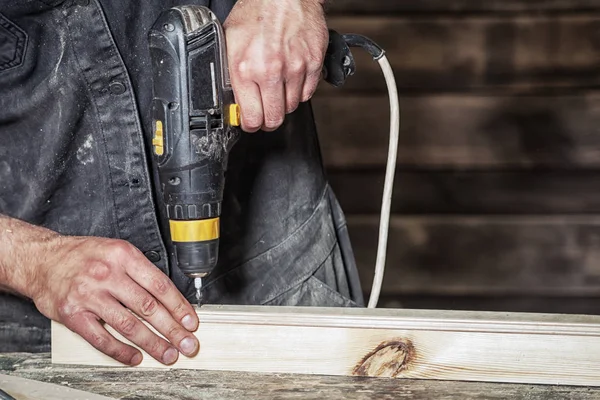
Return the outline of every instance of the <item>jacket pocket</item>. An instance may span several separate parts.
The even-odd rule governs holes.
[[[25,32],[0,12],[0,72],[20,66],[23,63],[27,46],[28,37]]]

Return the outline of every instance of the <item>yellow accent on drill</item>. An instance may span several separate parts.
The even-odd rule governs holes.
[[[219,238],[220,234],[220,218],[215,218],[213,219],[209,219],[186,221],[174,220],[170,220],[170,225],[171,239],[175,242],[196,242],[214,240]]]
[[[156,126],[153,141],[152,139],[152,143],[154,146],[154,150],[156,155],[162,156],[164,153],[164,134],[163,125],[162,121],[158,120],[155,124]]]
[[[241,125],[241,117],[240,106],[237,104],[231,104],[229,107],[229,122],[231,126],[237,127]]]

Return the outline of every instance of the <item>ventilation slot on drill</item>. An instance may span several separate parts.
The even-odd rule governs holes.
[[[193,117],[191,118],[190,119],[190,129],[206,129],[207,125],[207,122],[206,117]]]

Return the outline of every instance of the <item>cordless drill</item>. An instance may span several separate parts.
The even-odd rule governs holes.
[[[220,22],[208,8],[200,6],[184,6],[168,9],[161,14],[149,32],[149,42],[153,75],[153,150],[159,178],[159,190],[165,205],[170,229],[170,238],[179,269],[194,281],[198,306],[202,298],[202,278],[206,277],[217,264],[220,232],[219,226],[228,156],[229,152],[240,136],[240,108],[235,102],[229,76],[224,33]],[[347,76],[354,74],[354,60],[346,43],[340,35],[330,30],[330,43],[324,66],[325,80],[335,86],[340,86]]]
[[[154,136],[152,142],[160,182],[159,187],[166,209],[175,258],[180,270],[194,280],[199,304],[201,300],[202,278],[209,274],[217,264],[219,244],[221,208],[228,154],[240,135],[240,110],[234,99],[229,77],[223,29],[215,16],[208,8],[195,6],[184,6],[167,10],[160,15],[149,34],[149,42],[153,74],[153,124]]]

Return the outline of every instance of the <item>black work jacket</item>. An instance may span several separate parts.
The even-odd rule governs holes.
[[[172,264],[168,245],[163,239],[162,206],[153,189],[155,178],[150,160],[151,130],[151,78],[147,33],[161,11],[172,6],[188,4],[208,5],[223,22],[235,0],[0,0],[0,212],[67,235],[99,236],[124,239],[135,245],[191,299],[194,292],[190,281]],[[355,305],[363,302],[343,216],[324,176],[316,131],[310,105],[304,103],[277,132],[244,135],[231,152],[223,206],[219,265],[207,283],[205,295],[208,302],[254,304]]]

